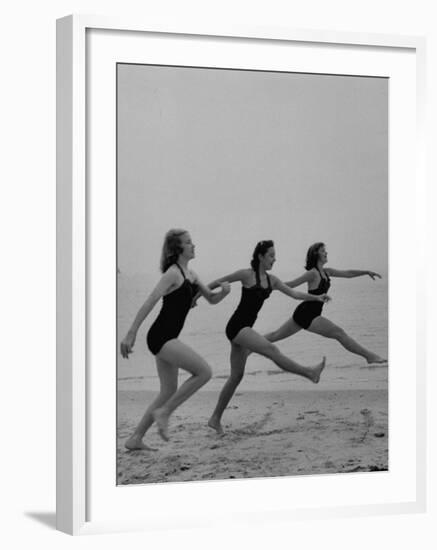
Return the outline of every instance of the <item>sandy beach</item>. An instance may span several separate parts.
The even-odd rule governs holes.
[[[166,443],[159,436],[155,427],[151,428],[145,441],[157,452],[137,451],[129,452],[124,447],[124,441],[131,432],[156,393],[148,391],[118,391],[118,451],[117,472],[118,484],[138,484],[198,480],[263,477],[388,470],[388,400],[387,389],[351,389],[333,390],[311,389],[302,391],[240,391],[235,395],[223,417],[225,436],[219,436],[207,426],[207,421],[216,401],[218,392],[209,390],[200,391],[178,409],[172,417],[170,427],[170,441]]]
[[[181,339],[208,361],[214,373],[209,383],[174,412],[170,424],[170,442],[162,441],[153,425],[147,434],[144,443],[159,450],[155,452],[127,452],[124,443],[159,390],[159,381],[154,360],[145,343],[146,325],[129,360],[118,360],[117,385],[118,421],[117,478],[120,485],[197,480],[264,477],[376,471],[388,469],[388,401],[389,365],[370,366],[362,359],[349,353],[337,342],[303,331],[277,344],[284,354],[305,365],[315,364],[325,354],[328,363],[319,384],[315,385],[305,379],[283,371],[264,358],[254,354],[248,360],[244,378],[223,417],[225,436],[220,437],[206,425],[217,401],[218,394],[229,374],[229,343],[224,334],[224,327],[234,308],[240,292],[236,292],[216,308],[201,303],[189,316]],[[369,281],[343,281],[339,279],[334,282],[338,295],[329,306],[329,314],[338,325],[346,327],[355,338],[383,357],[388,356],[387,307],[387,286],[380,284],[369,287]],[[125,333],[141,299],[141,282],[124,277],[121,281],[119,333]],[[289,301],[272,294],[255,327],[262,333],[281,324],[291,314]],[[179,384],[189,376],[182,371],[179,375]]]

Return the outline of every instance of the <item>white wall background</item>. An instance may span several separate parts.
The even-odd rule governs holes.
[[[35,2],[15,0],[2,8],[0,116],[2,146],[0,218],[1,228],[1,321],[2,347],[0,480],[0,543],[3,548],[89,548],[102,545],[109,549],[129,544],[138,544],[148,548],[238,548],[244,546],[255,548],[324,548],[349,549],[398,547],[428,549],[436,546],[437,498],[436,475],[431,469],[429,511],[422,515],[256,525],[218,531],[176,531],[72,538],[54,531],[55,493],[55,147],[55,19],[73,12],[138,16],[158,22],[169,18],[180,23],[213,19],[216,24],[284,25],[301,28],[428,35],[428,146],[430,153],[437,142],[437,29],[432,0],[400,3],[393,0],[309,0],[305,2],[292,0],[209,0],[161,0],[158,7],[156,2],[126,0],[47,1]],[[429,174],[429,212],[433,215],[428,234],[430,269],[429,311],[437,311],[437,300],[433,291],[437,265],[431,233],[437,234],[433,207],[436,203],[436,164],[433,158]],[[428,380],[430,419],[435,421],[429,430],[429,465],[437,464],[436,430],[435,369],[437,354],[428,344],[429,375]],[[436,334],[437,322],[430,315],[429,334]],[[410,267],[405,257],[406,272]]]

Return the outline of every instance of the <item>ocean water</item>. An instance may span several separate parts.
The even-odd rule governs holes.
[[[327,366],[317,386],[302,378],[282,371],[271,361],[255,354],[249,356],[244,379],[239,387],[243,390],[314,389],[386,389],[388,384],[388,365],[368,367],[364,359],[347,351],[337,342],[302,330],[291,337],[277,343],[284,354],[304,365],[312,365],[320,361],[324,354],[327,359]],[[354,279],[332,279],[330,293],[332,301],[324,306],[323,315],[341,327],[360,344],[384,357],[388,357],[388,286],[386,280],[372,281],[368,276]],[[231,294],[215,307],[200,299],[197,307],[190,311],[180,338],[206,359],[213,369],[213,379],[202,389],[217,390],[222,386],[229,373],[229,359],[230,345],[224,333],[225,326],[240,299],[241,284],[233,283]],[[154,358],[146,346],[146,332],[158,314],[160,307],[158,303],[138,332],[134,351],[127,360],[117,356],[117,378],[119,390],[155,390],[159,387]],[[117,328],[119,342],[123,339],[135,315],[158,279],[139,275],[131,276],[118,274],[118,311]],[[276,290],[264,304],[254,328],[262,334],[277,328],[290,317],[299,303]],[[181,381],[188,375],[182,371],[179,376]],[[305,291],[305,285],[298,288]]]

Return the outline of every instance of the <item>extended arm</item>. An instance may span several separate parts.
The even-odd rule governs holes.
[[[199,285],[199,291],[193,299],[192,307],[196,307],[197,301],[200,297],[200,296],[204,296],[210,303],[215,304],[219,302],[230,292],[230,288],[229,283],[238,281],[242,280],[247,270],[242,269],[234,272],[230,274],[219,278],[215,280],[210,283],[205,287],[204,285]],[[223,295],[219,292],[218,294],[210,292],[218,287],[222,287],[222,291]],[[229,289],[224,291],[224,283],[226,283],[225,288]],[[220,296],[217,299],[216,296]],[[210,300],[211,297],[213,301]]]
[[[377,278],[381,278],[381,275],[375,272],[367,270],[339,270],[332,268],[326,268],[325,270],[328,275],[332,277],[349,278],[353,278],[368,275],[374,280]]]
[[[196,282],[199,287],[199,293],[195,296],[194,301],[196,301],[201,294],[209,303],[214,305],[219,303],[230,291],[230,284],[225,280],[218,283],[214,288],[221,287],[221,289],[219,292],[215,292],[211,289],[209,285],[205,286],[196,275]]]
[[[271,276],[272,284],[272,289],[278,290],[287,295],[297,300],[306,300],[326,302],[331,299],[325,294],[319,295],[315,295],[304,292],[293,290],[290,287],[275,276]]]
[[[304,283],[308,283],[313,280],[315,276],[313,272],[311,271],[306,271],[304,274],[297,278],[293,280],[284,283],[288,286],[288,287],[293,288],[300,285]]]
[[[242,281],[248,270],[244,269],[241,269],[219,278],[215,280],[208,284],[208,289],[212,290],[218,287],[225,282],[231,283],[233,282]]]

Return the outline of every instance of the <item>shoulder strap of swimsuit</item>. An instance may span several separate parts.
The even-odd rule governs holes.
[[[185,281],[186,277],[183,270],[182,269],[179,265],[180,264],[176,263],[175,264],[179,269],[181,273],[183,276],[183,277]]]
[[[266,274],[268,285],[269,290],[271,290],[272,289],[271,284],[270,278],[268,274],[266,272]]]
[[[255,270],[256,281],[256,285],[257,287],[261,286],[260,283],[260,278],[258,269]]]
[[[325,280],[326,280],[326,276],[324,277],[321,272],[317,266],[315,266],[317,270],[318,271],[322,281]]]

